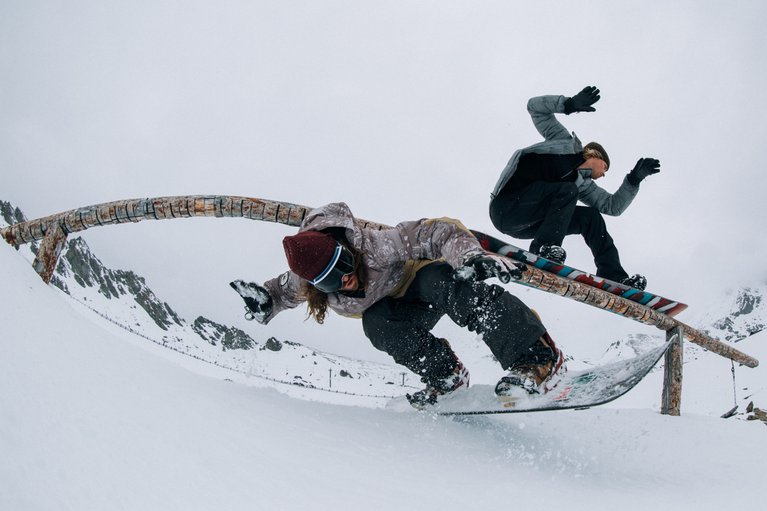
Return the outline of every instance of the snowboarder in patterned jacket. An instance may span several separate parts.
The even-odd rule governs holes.
[[[311,211],[304,220],[298,234],[284,238],[283,245],[290,271],[261,285],[237,280],[230,284],[245,299],[247,316],[265,325],[280,312],[307,302],[309,316],[322,324],[329,308],[342,316],[361,318],[364,332],[374,346],[392,356],[394,360],[420,376],[426,388],[407,397],[418,409],[436,403],[438,398],[469,383],[469,374],[446,340],[437,338],[430,331],[445,313],[457,324],[479,334],[508,374],[497,383],[496,391],[501,401],[512,401],[531,393],[542,393],[553,387],[565,370],[562,352],[557,348],[536,314],[517,298],[496,284],[488,284],[483,281],[494,276],[505,282],[521,275],[520,268],[483,250],[476,239],[459,221],[445,218],[402,222],[394,228],[380,230],[360,227],[345,203],[333,203]]]
[[[570,133],[555,117],[556,113],[595,112],[593,105],[600,99],[598,88],[590,86],[572,97],[547,95],[529,99],[527,108],[537,129],[546,140],[515,152],[504,169],[491,195],[490,216],[495,227],[505,234],[521,239],[532,239],[529,251],[563,264],[566,254],[562,246],[565,235],[582,234],[593,255],[599,276],[643,290],[646,286],[646,278],[640,275],[629,276],[621,265],[617,248],[607,230],[602,214],[617,216],[623,213],[633,200],[643,179],[660,171],[659,160],[652,158],[641,158],[625,178],[616,192],[611,194],[594,183],[609,171],[610,161],[606,151],[599,143],[592,142],[583,146],[574,133]],[[587,206],[576,206],[579,200]]]

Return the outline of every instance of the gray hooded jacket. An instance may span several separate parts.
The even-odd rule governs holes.
[[[530,153],[545,154],[575,154],[583,151],[583,145],[574,133],[570,133],[557,119],[554,114],[564,112],[565,96],[548,95],[531,98],[528,102],[527,108],[539,133],[544,137],[544,141],[519,150],[514,153],[504,169],[491,195],[493,199],[498,195],[515,172],[522,155]],[[623,213],[638,193],[639,187],[633,185],[625,178],[616,192],[611,194],[598,186],[589,176],[590,172],[586,170],[579,173],[575,182],[579,191],[579,200],[588,206],[592,207],[607,215],[617,216]]]
[[[360,227],[345,203],[333,203],[310,211],[302,223],[299,232],[310,230],[318,231],[333,227],[344,227],[347,241],[362,254],[367,277],[364,297],[353,297],[338,293],[328,294],[328,307],[342,316],[359,317],[365,310],[384,297],[403,295],[418,269],[435,260],[443,259],[454,267],[460,267],[467,258],[485,253],[476,239],[459,221],[447,218],[425,219],[400,223],[395,228],[379,230]],[[289,270],[285,274],[263,283],[273,300],[273,309],[265,324],[283,310],[296,307],[305,301],[301,295],[302,279]]]

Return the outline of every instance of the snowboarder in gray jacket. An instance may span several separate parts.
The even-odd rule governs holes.
[[[575,134],[569,132],[556,118],[556,113],[593,112],[601,91],[590,85],[572,97],[550,95],[531,98],[526,106],[536,128],[545,140],[515,152],[504,169],[491,195],[490,216],[495,227],[505,234],[521,239],[532,239],[529,251],[563,264],[567,255],[562,245],[565,235],[582,234],[595,259],[596,275],[640,289],[646,288],[646,278],[640,275],[629,276],[621,265],[618,251],[606,228],[602,214],[617,216],[624,212],[638,193],[640,184],[646,177],[660,171],[660,162],[653,158],[641,158],[624,179],[620,187],[612,195],[595,183],[610,169],[610,161],[606,151],[599,143],[592,142],[583,146]],[[577,206],[578,200],[586,206]]]
[[[457,220],[442,218],[403,222],[390,229],[364,228],[352,215],[346,203],[333,203],[311,211],[303,221],[298,234],[284,238],[283,245],[290,271],[261,285],[237,280],[230,284],[245,299],[247,316],[265,325],[280,312],[307,302],[309,315],[322,324],[329,309],[343,316],[361,318],[364,332],[374,346],[392,356],[394,360],[420,376],[427,388],[408,396],[411,404],[420,408],[437,402],[438,397],[452,392],[469,383],[469,374],[446,340],[435,337],[431,331],[441,317],[447,315],[457,324],[479,334],[507,373],[498,383],[496,391],[501,401],[513,401],[524,395],[545,392],[554,386],[564,372],[563,357],[538,317],[520,300],[496,284],[489,285],[483,281],[496,276],[503,282],[522,275],[519,268],[506,260],[484,251],[474,236]]]

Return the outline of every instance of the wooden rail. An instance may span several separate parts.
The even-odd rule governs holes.
[[[198,217],[236,217],[280,223],[298,227],[312,208],[289,203],[238,196],[175,196],[167,197],[123,200],[80,208],[10,226],[0,230],[0,234],[9,243],[16,246],[26,243],[43,240],[34,267],[45,281],[49,282],[54,272],[57,260],[66,240],[67,235],[93,227],[124,223],[133,223],[149,219],[153,220]],[[687,339],[710,351],[749,367],[757,367],[758,360],[678,320],[640,304],[602,290],[552,274],[531,266],[527,266],[520,281],[524,284],[614,313],[668,332],[675,328],[682,328]],[[358,219],[358,224],[364,228],[386,229],[386,225]]]

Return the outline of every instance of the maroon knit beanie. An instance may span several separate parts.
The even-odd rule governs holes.
[[[305,231],[292,236],[288,236],[283,239],[283,245],[289,268],[301,278],[310,281],[316,278],[322,271],[326,269],[332,258],[337,246],[336,240],[330,235],[316,231]]]

